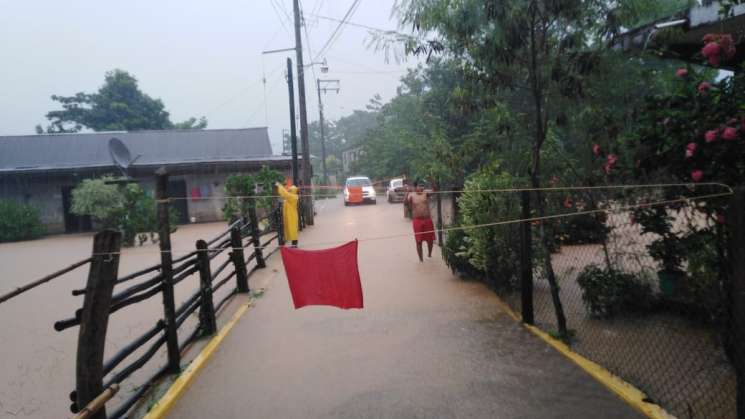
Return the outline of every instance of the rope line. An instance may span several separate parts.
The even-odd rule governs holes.
[[[629,205],[610,208],[578,211],[570,213],[557,214],[540,217],[533,217],[462,226],[449,227],[430,230],[435,233],[468,230],[529,222],[539,222],[545,220],[551,220],[582,215],[623,212],[641,208],[653,207],[730,196],[735,194],[730,188],[730,192],[725,192],[694,197],[687,197]],[[416,236],[417,233],[402,233],[400,234],[368,237],[354,240],[363,242],[396,239]],[[186,254],[194,250],[173,250],[167,251],[139,250],[131,250],[125,253],[159,253]],[[336,241],[304,243],[303,248],[341,244],[349,242],[351,240],[336,240]],[[258,249],[276,249],[284,246],[273,245],[271,246],[247,246],[233,249],[249,250]],[[121,251],[108,253],[94,253],[93,256],[121,255],[126,252]],[[430,231],[420,233],[420,234],[429,233]]]
[[[701,183],[671,183],[649,184],[616,185],[598,186],[580,186],[558,187],[543,187],[535,188],[531,187],[519,188],[502,188],[490,189],[458,190],[426,191],[430,195],[441,194],[466,193],[503,193],[533,191],[544,191],[548,192],[565,191],[597,190],[606,189],[621,190],[642,188],[646,189],[659,188],[684,187],[693,188],[705,186],[715,186],[724,188],[730,194],[734,193],[733,188],[726,184],[714,182],[703,182]],[[164,200],[212,200],[245,199],[280,198],[280,195],[240,195],[236,196],[210,197],[171,197]],[[310,189],[314,188],[325,189],[343,189],[343,186],[320,186],[304,187],[302,189]],[[312,197],[312,194],[299,194],[300,197]]]

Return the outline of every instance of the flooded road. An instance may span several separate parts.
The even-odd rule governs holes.
[[[444,264],[436,247],[432,258],[418,263],[413,237],[366,241],[367,238],[411,233],[410,223],[403,219],[401,207],[382,202],[375,206],[344,207],[339,200],[318,202],[317,224],[301,233],[299,246],[309,248],[329,247],[359,238],[359,264],[366,308],[348,311],[327,307],[308,307],[294,311],[280,257],[273,258],[255,280],[268,288],[265,294],[243,317],[171,413],[173,418],[272,418],[592,418],[636,418],[641,416],[571,363],[514,322],[498,308],[495,295],[482,284],[456,279]]]
[[[68,395],[75,387],[75,364],[78,328],[74,327],[58,333],[52,328],[55,321],[72,317],[75,310],[82,306],[82,297],[71,297],[71,290],[83,288],[88,274],[86,265],[0,305],[0,398],[0,417],[43,418],[58,418],[70,416]],[[4,293],[90,256],[92,245],[92,234],[55,236],[33,241],[0,244],[0,293]],[[109,324],[106,353],[107,358],[123,345],[153,326],[164,315],[159,294],[144,302],[113,314]],[[175,255],[192,250],[197,239],[211,238],[228,227],[224,223],[181,226],[171,238]],[[123,250],[119,268],[120,276],[160,262],[157,244],[148,244]],[[163,349],[159,354],[130,380],[126,380],[117,398],[126,398],[138,383],[138,379],[150,374],[164,363]],[[198,287],[198,275],[180,282],[176,288],[177,304],[190,296]],[[222,255],[215,260],[217,264],[227,256]]]

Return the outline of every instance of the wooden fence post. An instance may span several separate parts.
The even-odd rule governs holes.
[[[231,229],[230,236],[230,244],[232,248],[230,255],[230,257],[233,262],[236,273],[237,290],[241,293],[245,293],[249,292],[248,279],[243,248],[241,232],[240,227],[236,226]]]
[[[521,303],[522,319],[524,323],[530,324],[534,324],[533,289],[533,276],[532,239],[531,226],[530,222],[525,221],[520,224],[521,236],[520,261],[521,269]],[[522,220],[526,220],[531,217],[530,206],[530,191],[521,191]]]
[[[436,196],[436,211],[437,223],[436,225],[438,242],[441,248],[444,246],[443,239],[443,234],[442,227],[443,229],[442,206],[442,200],[439,185],[438,186]]]
[[[113,290],[118,274],[119,254],[121,243],[121,233],[113,230],[106,230],[95,234],[93,245],[93,254],[86,286],[86,291],[82,309],[78,340],[76,370],[76,403],[73,407],[74,412],[86,406],[103,392],[104,367],[103,369],[105,343]],[[105,407],[90,417],[96,419],[106,419]]]
[[[281,246],[285,245],[284,229],[283,220],[282,206],[281,205],[277,207],[275,215],[276,219],[277,232],[278,236],[278,244]]]
[[[168,358],[168,373],[180,373],[180,354],[178,342],[173,281],[173,267],[170,237],[170,213],[168,191],[168,175],[166,169],[162,167],[156,171],[156,189],[157,211],[162,281],[163,289],[162,293],[163,299],[165,329]]]
[[[257,215],[256,212],[256,206],[255,201],[249,208],[248,214],[249,218],[250,227],[250,231],[254,248],[254,252],[256,263],[259,268],[265,268],[266,266],[261,246],[261,241]]]
[[[212,281],[212,277],[210,265],[210,260],[207,241],[202,240],[196,241],[197,257],[200,279],[200,310],[199,314],[200,324],[203,330],[204,335],[212,335],[217,331],[216,318],[213,300]]]
[[[727,219],[729,230],[729,261],[730,265],[729,280],[730,308],[729,339],[730,351],[736,374],[737,419],[745,419],[745,188],[740,187],[735,192]]]

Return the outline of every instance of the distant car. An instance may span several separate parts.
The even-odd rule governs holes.
[[[389,183],[389,185],[386,191],[386,196],[389,203],[399,202],[403,202],[405,197],[406,189],[404,185],[404,180],[400,178],[392,179]]]
[[[364,176],[354,176],[356,177],[351,177],[346,180],[344,188],[344,202],[345,206],[356,203],[361,203],[366,202],[376,204],[376,192],[370,179]],[[357,187],[361,189],[362,195],[361,197],[355,197],[353,193],[350,193],[350,187],[353,188]]]

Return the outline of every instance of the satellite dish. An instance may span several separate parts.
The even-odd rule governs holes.
[[[113,136],[108,142],[108,146],[111,158],[115,165],[120,168],[125,179],[126,180],[131,180],[127,173],[128,168],[142,155],[139,155],[133,159],[127,146],[119,139]]]
[[[131,153],[127,147],[122,141],[114,137],[109,140],[108,146],[111,157],[115,165],[125,172],[132,163]]]

